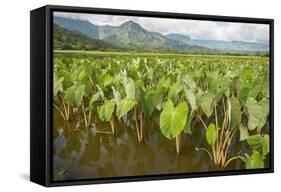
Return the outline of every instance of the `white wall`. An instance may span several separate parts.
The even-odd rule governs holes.
[[[281,161],[280,157],[281,145],[280,132],[281,118],[279,117],[281,113],[281,93],[278,85],[281,83],[281,68],[280,41],[281,28],[280,21],[281,17],[279,0],[254,1],[246,0],[179,0],[99,0],[92,1],[80,0],[62,0],[58,1],[52,0],[47,1],[41,0],[28,0],[24,1],[6,0],[1,1],[0,24],[0,100],[0,191],[70,191],[100,191],[131,192],[157,190],[162,192],[167,191],[228,191],[259,191],[280,190],[281,174]],[[28,181],[29,169],[29,10],[48,4],[59,4],[65,5],[98,7],[141,10],[174,12],[236,16],[275,18],[275,141],[275,174],[264,174],[245,176],[235,176],[189,179],[163,181],[143,182],[67,187],[47,189],[32,183]]]

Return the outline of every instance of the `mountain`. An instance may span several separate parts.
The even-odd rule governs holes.
[[[252,42],[236,41],[230,41],[212,40],[202,40],[194,39],[196,40],[192,40],[192,43],[196,45],[203,46],[211,48],[214,48],[226,51],[232,52],[236,52],[240,53],[245,52],[267,52],[269,51],[269,47],[268,44]]]
[[[124,50],[124,48],[118,46],[101,40],[93,39],[87,36],[82,34],[79,32],[71,31],[61,27],[59,25],[55,24],[53,25],[54,37],[53,35],[54,41],[54,49],[59,50],[96,50],[105,51],[120,50]]]
[[[192,39],[189,35],[171,34],[164,35],[160,33],[147,30],[137,23],[130,20],[118,26],[102,25],[95,25],[86,20],[81,20],[54,16],[54,23],[61,27],[73,32],[78,32],[89,38],[109,43],[110,46],[117,45],[125,50],[143,51],[162,52],[195,53],[217,54],[226,53],[245,53],[268,52],[268,45],[261,43],[257,43],[237,41],[228,41],[208,40]]]
[[[189,44],[193,43],[191,41],[191,40],[190,36],[186,35],[176,34],[168,34],[164,36],[168,39],[173,40],[180,42],[183,42]]]
[[[73,19],[69,18],[61,17],[56,17],[55,15],[54,19],[54,23],[55,23],[66,29],[73,31],[81,32],[83,34],[88,36],[92,38],[98,38],[98,26],[95,25],[86,20]]]

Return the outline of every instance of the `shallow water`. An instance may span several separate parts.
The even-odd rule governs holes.
[[[54,171],[65,170],[65,180],[71,180],[123,176],[134,176],[164,174],[179,173],[202,172],[218,170],[213,164],[206,152],[202,151],[196,151],[195,148],[204,147],[210,150],[204,137],[205,131],[204,127],[195,120],[192,127],[192,135],[181,134],[181,154],[177,155],[175,147],[175,140],[169,140],[163,136],[159,128],[159,119],[156,118],[157,114],[150,120],[146,118],[146,123],[144,129],[144,142],[140,144],[137,140],[137,136],[133,124],[128,120],[116,121],[117,127],[117,136],[113,136],[110,132],[111,131],[109,123],[100,122],[98,118],[94,118],[95,126],[94,124],[88,129],[83,126],[83,124],[76,121],[65,123],[55,111],[54,114]],[[246,143],[241,145],[236,144],[239,140],[238,134],[236,134],[229,155],[231,156],[241,151],[250,153],[249,148]],[[233,162],[226,168],[230,170],[237,169],[244,169],[244,163],[240,160]]]

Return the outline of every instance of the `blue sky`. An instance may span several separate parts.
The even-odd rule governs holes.
[[[55,16],[61,16],[69,18],[79,19],[83,20],[87,20],[92,23],[98,25],[107,25],[118,26],[127,21],[131,20],[139,24],[146,29],[150,31],[159,32],[163,34],[176,33],[185,35],[189,35],[193,39],[223,40],[230,41],[234,40],[237,41],[260,42],[269,43],[269,25],[261,24],[242,23],[226,22],[203,21],[193,20],[173,19],[159,18],[141,17],[121,16],[105,15],[91,14],[69,13],[55,12]]]

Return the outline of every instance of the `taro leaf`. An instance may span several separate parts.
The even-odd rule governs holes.
[[[119,92],[118,93],[118,89],[117,91],[114,86],[112,86],[112,90],[113,92],[114,98],[117,104],[121,101],[121,96]]]
[[[91,98],[90,97],[89,106],[90,110],[94,109],[93,108],[94,101],[95,103],[99,98],[100,96],[98,91],[96,94],[95,92],[94,96],[93,94]]]
[[[255,150],[260,152],[262,155],[266,156],[269,152],[269,135],[265,134],[267,135],[262,136],[258,134],[257,135],[253,135],[248,137],[247,141],[250,146]]]
[[[214,79],[211,81],[210,82],[209,86],[209,90],[215,95],[219,97],[223,95],[224,93],[227,96],[229,96],[229,88],[231,81],[231,79],[227,77],[223,77],[225,78],[218,78]]]
[[[189,89],[186,89],[185,91],[186,97],[190,105],[192,110],[195,111],[193,110],[197,110],[196,98],[194,93]]]
[[[263,162],[264,157],[258,152],[259,151],[253,150],[252,155],[250,156],[246,154],[246,169],[253,169],[264,168],[264,160]]]
[[[255,150],[259,150],[262,149],[263,145],[263,137],[261,135],[257,134],[256,135],[252,135],[248,137],[247,141],[250,146]]]
[[[170,88],[168,94],[168,98],[172,100],[173,101],[175,101],[177,94],[179,94],[182,90],[183,89],[180,83],[178,82],[174,83]]]
[[[270,139],[269,135],[265,134],[267,135],[264,135],[263,146],[262,153],[265,157],[270,151]]]
[[[247,139],[249,135],[248,128],[245,126],[241,124],[239,127],[240,135],[240,141],[243,141]]]
[[[166,93],[164,92],[168,91],[169,87],[170,87],[171,81],[169,77],[167,79],[164,77],[162,77],[159,81],[156,88],[157,92]]]
[[[158,102],[158,98],[159,96],[155,90],[151,89],[146,92],[142,89],[140,91],[140,99],[142,110],[146,116],[152,116],[150,115],[154,112],[156,105],[157,107]]]
[[[105,87],[111,84],[114,80],[114,79],[110,74],[106,73],[104,75],[103,73],[100,77],[99,75],[99,84],[103,86],[104,87]]]
[[[193,119],[195,115],[195,111],[191,111],[191,112],[188,118],[186,125],[185,124],[184,132],[188,134],[192,134],[191,128],[192,122]]]
[[[119,101],[121,102],[117,103],[117,113],[116,111],[117,115],[118,119],[119,119],[129,112],[135,105],[136,103],[136,101],[130,98],[127,97],[125,98]]]
[[[266,123],[269,112],[269,100],[265,98],[263,98],[259,103],[259,104],[261,108],[261,115],[259,125],[259,127],[263,127],[265,124]]]
[[[104,93],[101,87],[97,84],[96,85],[96,86],[98,89],[99,96],[104,100],[105,98]]]
[[[251,97],[249,97],[246,103],[249,119],[248,120],[248,126],[249,130],[252,130],[258,127],[262,128],[264,125],[266,123],[269,112],[269,100],[265,98],[258,102],[253,98]]]
[[[97,111],[98,111],[98,114],[101,120],[104,121],[109,121],[111,119],[113,111],[114,111],[115,106],[115,102],[113,99],[109,101],[105,101],[105,103],[101,106],[99,107]]]
[[[62,77],[58,79],[56,78],[54,78],[54,83],[53,96],[55,97],[58,93],[58,92],[63,90],[63,85],[64,77]]]
[[[209,125],[206,131],[206,138],[209,145],[213,146],[215,143],[217,139],[217,129],[216,127],[213,123]]]
[[[241,102],[245,103],[247,100],[248,96],[250,92],[253,87],[252,88],[252,84],[251,84],[247,83],[249,84],[244,84],[240,86],[240,91],[239,98]]]
[[[185,75],[183,78],[183,80],[189,88],[190,89],[194,91],[197,87],[196,83],[195,82],[189,75]]]
[[[247,99],[246,106],[248,113],[248,128],[249,130],[253,130],[258,126],[260,125],[260,120],[262,116],[262,109],[261,107],[254,98],[250,97]]]
[[[85,92],[85,86],[83,85],[73,85],[73,86],[65,90],[65,98],[67,102],[71,105],[75,107],[79,107],[79,105],[80,105]]]
[[[236,97],[232,97],[230,103],[231,101],[231,123],[230,125],[232,129],[237,128],[240,124],[242,115],[241,110],[240,102],[239,101]]]
[[[175,108],[172,101],[170,100],[168,100],[164,105],[163,110],[160,115],[160,128],[163,135],[169,139],[172,139],[176,137],[184,128],[187,120],[188,112],[188,108],[186,102],[180,102]]]
[[[210,117],[213,111],[213,105],[214,95],[210,92],[206,92],[204,93],[199,97],[197,102],[199,106],[200,106],[207,117]]]
[[[136,98],[135,97],[135,84],[133,80],[131,79],[130,79],[126,82],[125,86],[125,90],[127,97],[131,98],[132,99]]]

